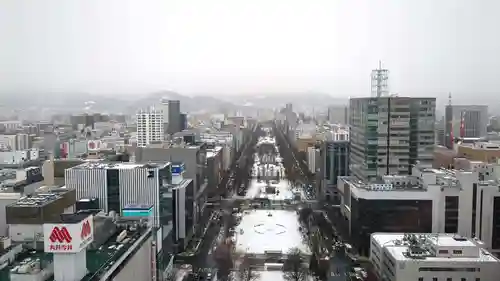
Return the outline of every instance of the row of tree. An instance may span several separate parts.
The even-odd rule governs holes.
[[[231,276],[231,269],[224,268],[222,273],[219,267],[218,278],[225,281],[231,279],[230,277],[236,278],[239,281],[255,281],[260,278],[260,274],[256,264],[257,261],[253,259],[250,255],[238,253],[235,253],[231,262],[225,265],[231,264],[234,269],[234,274]],[[297,248],[291,248],[287,254],[287,258],[284,260],[283,267],[283,276],[286,281],[306,281],[310,275],[310,270],[307,265],[307,261],[302,251]],[[221,273],[225,274],[221,275]]]

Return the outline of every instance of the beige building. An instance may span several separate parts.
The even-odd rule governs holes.
[[[500,144],[491,142],[477,142],[473,144],[462,144],[458,146],[457,157],[466,158],[473,161],[480,161],[488,163],[493,163],[497,162],[500,157]]]

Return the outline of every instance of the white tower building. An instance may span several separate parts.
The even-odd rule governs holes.
[[[157,110],[152,107],[146,110],[140,110],[137,114],[137,147],[145,147],[152,143],[158,142],[162,142],[164,139],[164,124],[163,113],[161,110]]]

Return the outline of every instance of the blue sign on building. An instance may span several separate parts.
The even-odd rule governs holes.
[[[182,164],[172,164],[171,167],[171,171],[172,175],[179,175],[183,173],[185,168],[184,165],[184,163],[180,163]]]

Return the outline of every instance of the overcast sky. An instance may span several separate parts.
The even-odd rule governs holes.
[[[0,0],[0,92],[25,91],[39,92],[84,91],[103,94],[140,94],[163,89],[172,90],[185,94],[200,93],[218,93],[229,94],[259,92],[319,91],[340,97],[370,95],[370,72],[381,60],[391,73],[391,91],[411,95],[435,95],[450,92],[466,94],[497,93],[500,85],[500,38],[498,34],[500,1],[486,0],[284,0]]]

